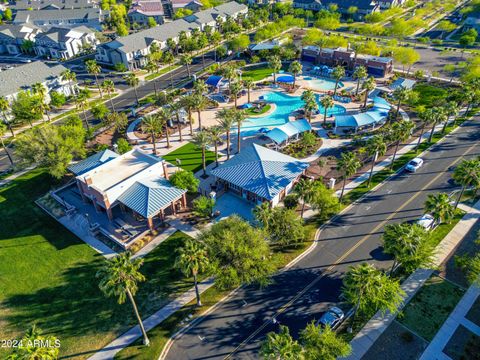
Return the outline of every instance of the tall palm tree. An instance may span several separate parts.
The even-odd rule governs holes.
[[[235,120],[233,116],[233,109],[223,108],[216,113],[216,117],[219,124],[222,129],[226,134],[227,159],[228,161],[230,158],[230,139],[231,129],[235,122]]]
[[[311,121],[312,112],[318,109],[318,102],[317,104],[315,93],[311,90],[306,90],[301,94],[301,99],[304,103],[304,109],[308,119],[310,123]]]
[[[334,106],[334,102],[332,97],[328,95],[326,95],[322,97],[320,101],[321,104],[324,109],[324,119],[323,124],[326,125],[327,113],[328,109]]]
[[[345,75],[345,70],[342,66],[338,66],[333,69],[332,76],[335,80],[336,81],[335,84],[334,92],[333,96],[335,96],[337,92],[339,82]]]
[[[140,273],[139,269],[143,263],[143,259],[138,258],[132,261],[130,252],[126,251],[106,261],[105,265],[98,271],[96,275],[100,280],[99,286],[103,293],[108,297],[113,296],[117,297],[117,302],[122,305],[128,297],[132,305],[136,317],[143,335],[143,344],[149,347],[149,340],[137,307],[134,297],[138,289],[138,283],[145,281],[145,276]]]
[[[41,112],[46,114],[48,121],[50,121],[51,120],[48,111],[50,108],[47,103],[46,100],[48,92],[47,88],[41,83],[34,83],[31,88],[33,93],[34,94],[38,96],[40,101],[39,106],[39,110],[40,108]]]
[[[180,100],[180,102],[182,106],[187,112],[189,122],[190,132],[190,136],[193,136],[193,119],[192,114],[195,109],[195,105],[194,96],[192,95],[185,95],[187,96],[183,96]]]
[[[2,114],[3,120],[6,125],[11,133],[13,138],[14,136],[15,138],[15,134],[11,125],[10,121],[8,120],[7,111],[10,107],[10,105],[8,101],[5,97],[1,96],[0,97],[0,111]]]
[[[229,84],[229,89],[231,85],[238,77],[238,71],[233,65],[229,65],[225,67],[223,71],[223,76],[228,80]]]
[[[337,169],[343,173],[343,181],[341,194],[339,200],[342,201],[346,184],[347,179],[355,174],[357,170],[361,167],[361,163],[354,152],[342,152],[339,160],[337,165]]]
[[[449,196],[445,193],[440,193],[436,194],[429,194],[425,203],[425,211],[433,216],[435,222],[431,224],[432,227],[437,223],[449,222],[453,217],[455,212],[454,206],[451,205]]]
[[[158,67],[157,66],[153,61],[149,60],[145,66],[145,70],[150,74],[152,74],[156,72]],[[158,95],[157,81],[153,80],[152,80],[154,85],[155,97],[159,96]]]
[[[268,225],[270,222],[271,217],[272,219],[272,209],[269,202],[262,202],[262,203],[254,207],[252,211],[253,216],[256,221],[262,225],[264,229],[268,231]]]
[[[395,119],[397,119],[402,103],[406,102],[411,97],[412,93],[412,91],[402,86],[398,86],[394,91],[393,94],[393,98],[397,101],[397,105],[395,115]]]
[[[106,122],[111,125],[115,130],[116,131],[123,131],[126,127],[128,123],[128,119],[126,114],[124,113],[110,112],[106,117]]]
[[[240,153],[241,147],[241,126],[244,121],[245,121],[246,117],[244,111],[234,108],[233,112],[232,110],[232,115],[233,119],[236,124],[237,128],[237,153]]]
[[[157,137],[162,133],[163,129],[162,124],[160,118],[152,115],[147,115],[142,119],[141,124],[141,128],[144,133],[148,133],[150,136],[153,147],[153,153],[156,154],[156,137]]]
[[[209,133],[205,130],[202,130],[195,134],[193,138],[193,143],[200,147],[202,152],[202,160],[203,176],[206,176],[206,149],[207,147],[211,142]]]
[[[363,82],[362,87],[362,89],[365,90],[364,107],[365,109],[367,105],[368,96],[371,91],[375,89],[376,83],[374,78],[373,77],[369,77]]]
[[[461,192],[460,193],[455,204],[455,209],[457,208],[460,201],[462,197],[464,192],[468,186],[475,186],[477,189],[480,185],[480,160],[463,160],[455,169],[453,174],[453,178],[455,182],[462,186]]]
[[[301,179],[296,185],[294,190],[297,195],[302,202],[301,217],[303,217],[304,212],[306,203],[308,203],[311,201],[314,190],[314,182],[307,179]]]
[[[269,62],[269,66],[273,69],[274,85],[276,85],[276,75],[278,71],[282,68],[282,63],[281,59],[278,55],[274,55],[270,57],[268,61]]]
[[[206,248],[204,244],[194,239],[188,239],[183,246],[178,251],[179,254],[176,259],[175,263],[175,267],[179,269],[186,276],[193,276],[197,302],[197,306],[202,306],[198,286],[198,274],[206,270],[209,264],[209,261]]]
[[[436,125],[444,121],[447,122],[448,118],[447,113],[446,115],[445,109],[439,106],[437,106],[432,108],[433,114],[433,119],[432,126],[428,141],[429,141],[430,144],[432,141]]]
[[[243,81],[244,86],[247,90],[247,99],[249,104],[251,101],[251,99],[250,94],[252,89],[254,89],[255,85],[254,81],[250,79],[248,79]]]
[[[230,86],[230,94],[232,97],[233,95],[235,108],[237,108],[237,102],[239,93],[242,91],[243,87],[242,82],[238,81],[234,81],[236,82],[232,82]]]
[[[179,141],[181,142],[183,141],[182,130],[180,120],[180,111],[182,108],[182,106],[181,101],[172,102],[170,104],[170,108],[173,114],[175,115],[177,123],[177,128],[179,135]]]
[[[218,159],[218,147],[219,141],[220,143],[222,139],[221,135],[223,134],[223,130],[221,126],[213,126],[207,129],[210,135],[210,139],[214,146],[215,156],[216,166],[217,168],[219,164]]]
[[[412,121],[408,120],[402,120],[391,125],[392,130],[392,134],[395,142],[395,147],[394,152],[390,166],[390,169],[393,169],[394,164],[399,146],[401,142],[408,140],[411,135],[413,129],[415,125]]]
[[[427,108],[419,113],[419,118],[422,124],[421,131],[418,140],[417,144],[417,148],[419,147],[425,131],[426,126],[434,121],[435,115],[433,108]]]
[[[168,123],[172,118],[172,112],[170,108],[166,107],[158,108],[158,112],[153,115],[154,116],[159,118],[161,123],[162,123],[162,128],[165,127],[165,132],[167,143],[167,148],[170,148],[170,140],[169,136]]]
[[[88,104],[88,95],[87,91],[83,90],[80,90],[75,99],[75,102],[78,109],[81,109],[84,117],[84,121],[87,131],[90,130],[90,129],[86,113],[86,109]]]
[[[194,108],[197,112],[199,125],[199,130],[203,129],[202,128],[201,117],[201,111],[205,110],[206,107],[208,103],[207,98],[201,94],[193,94],[191,99],[193,103],[194,107]]]
[[[192,62],[192,56],[188,54],[183,54],[180,59],[180,63],[183,65],[186,65],[188,74],[188,77],[191,77],[190,65]]]
[[[123,77],[127,84],[128,85],[132,87],[133,87],[135,94],[137,106],[139,104],[139,100],[137,91],[137,87],[139,84],[139,80],[137,77],[134,73],[129,73]]]
[[[0,123],[0,142],[12,166],[14,164],[13,160],[4,142],[3,137],[5,134],[7,130],[7,126],[4,123]]]
[[[114,82],[111,80],[106,80],[102,83],[101,87],[107,92],[112,109],[113,113],[114,112],[116,111],[114,106],[113,99],[111,95],[114,91],[115,90],[114,86]]]
[[[269,360],[300,360],[304,359],[304,350],[297,340],[293,339],[289,332],[289,328],[281,324],[279,333],[271,332],[267,334],[266,339],[262,345],[261,350],[262,359]]]
[[[165,63],[169,66],[173,64],[175,59],[174,58],[173,54],[169,51],[166,51],[163,55],[163,62]],[[170,81],[172,89],[174,87],[173,80],[173,71],[170,71]]]
[[[360,85],[360,81],[366,78],[368,74],[366,69],[365,66],[357,66],[354,71],[353,74],[353,78],[357,80],[357,83],[355,95],[358,95]]]
[[[455,125],[456,121],[456,116],[458,115],[459,111],[458,103],[455,101],[450,101],[443,105],[444,112],[446,113],[447,117],[447,121],[444,122],[444,125],[442,129],[442,134],[444,134],[446,130],[448,123],[448,118],[453,117],[453,122]]]
[[[76,81],[77,80],[75,72],[69,69],[66,69],[61,75],[61,79],[64,81],[68,81],[69,83],[70,90],[71,90],[73,95],[77,94],[76,93],[74,84]]]
[[[302,64],[298,61],[296,60],[292,62],[291,63],[289,67],[289,72],[290,72],[294,75],[294,79],[293,86],[295,89],[296,79],[297,75],[301,73],[302,71]]]
[[[382,156],[386,153],[387,147],[385,142],[383,136],[379,135],[374,135],[368,142],[366,148],[367,153],[371,158],[371,168],[369,177],[367,187],[369,187],[372,179],[374,166],[378,157]]]
[[[203,80],[199,79],[194,82],[193,87],[196,94],[201,95],[205,95],[208,91],[208,85]]]
[[[85,63],[87,72],[94,75],[95,79],[99,92],[101,98],[103,98],[103,95],[102,90],[100,84],[98,80],[98,76],[101,72],[101,66],[97,64],[96,60],[92,59],[85,61]]]

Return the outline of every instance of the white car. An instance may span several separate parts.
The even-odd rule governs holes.
[[[423,159],[417,157],[417,158],[412,159],[405,167],[405,170],[409,172],[415,172],[422,166],[424,162]]]
[[[427,230],[430,230],[436,227],[438,225],[437,224],[433,216],[429,214],[424,214],[421,218],[416,221],[417,224],[421,226]]]

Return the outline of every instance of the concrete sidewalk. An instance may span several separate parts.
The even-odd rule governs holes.
[[[467,213],[447,235],[436,248],[436,252],[431,269],[418,269],[403,282],[401,287],[406,293],[403,304],[399,307],[398,312],[402,310],[403,308],[430,277],[434,271],[434,268],[438,267],[449,255],[480,218],[480,201],[475,204],[473,208],[462,204],[460,207]],[[360,360],[395,318],[397,313],[392,314],[388,312],[384,317],[379,311],[360,331],[351,342],[352,350],[352,354],[344,359],[351,360]]]

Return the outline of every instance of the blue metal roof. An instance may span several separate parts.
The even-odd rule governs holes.
[[[182,197],[186,190],[180,189],[175,187],[166,179],[160,177],[156,177],[153,179],[144,179],[136,182],[125,191],[118,199],[119,202],[146,218],[149,218],[156,215],[160,210],[170,205],[174,201]]]
[[[308,121],[304,119],[288,122],[280,126],[273,129],[267,133],[265,135],[276,143],[279,144],[287,140],[291,137],[306,131],[310,131],[312,128]]]
[[[394,90],[399,87],[402,87],[406,89],[412,89],[415,84],[416,84],[416,80],[411,79],[399,78],[393,82],[389,87],[390,87],[390,89]]]
[[[289,83],[293,83],[294,81],[294,76],[290,75],[281,75],[283,76],[279,76],[277,79],[278,82]]]
[[[299,120],[290,122],[290,124],[294,126],[297,130],[298,133],[301,133],[312,130],[311,124],[305,119],[301,119]]]
[[[366,112],[354,114],[341,115],[335,116],[335,127],[359,127],[379,123],[384,121],[388,115],[391,105],[383,98],[377,96],[372,99],[374,103],[372,108]]]
[[[283,131],[279,128],[275,128],[273,129],[264,135],[266,136],[276,143],[278,144],[283,143],[283,142],[288,140],[289,136]]]
[[[272,200],[307,168],[310,163],[301,161],[289,156],[266,148],[256,144],[252,144],[252,146],[245,148],[242,152],[210,172],[217,177],[268,200]]]
[[[85,173],[113,159],[120,155],[110,150],[106,149],[95,154],[87,158],[76,163],[72,164],[68,167],[68,170],[77,176]]]
[[[217,87],[220,82],[223,78],[222,76],[212,75],[205,81],[206,84],[210,86]]]

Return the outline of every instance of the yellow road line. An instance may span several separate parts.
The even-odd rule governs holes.
[[[449,168],[457,163],[473,149],[478,144],[474,144],[466,150],[463,154],[450,164],[442,171],[424,186],[414,195],[410,198],[394,212],[390,214],[387,218],[377,225],[370,233],[366,235],[340,257],[319,276],[298,293],[289,301],[280,307],[273,317],[274,318],[286,311],[292,304],[307,292],[321,280],[324,276],[347,257],[367,240],[378,230],[388,222],[393,217],[407,206],[423,192],[442,176]],[[268,326],[271,322],[270,320],[266,321],[233,350],[233,351],[223,359],[230,359],[239,349],[245,345]]]

